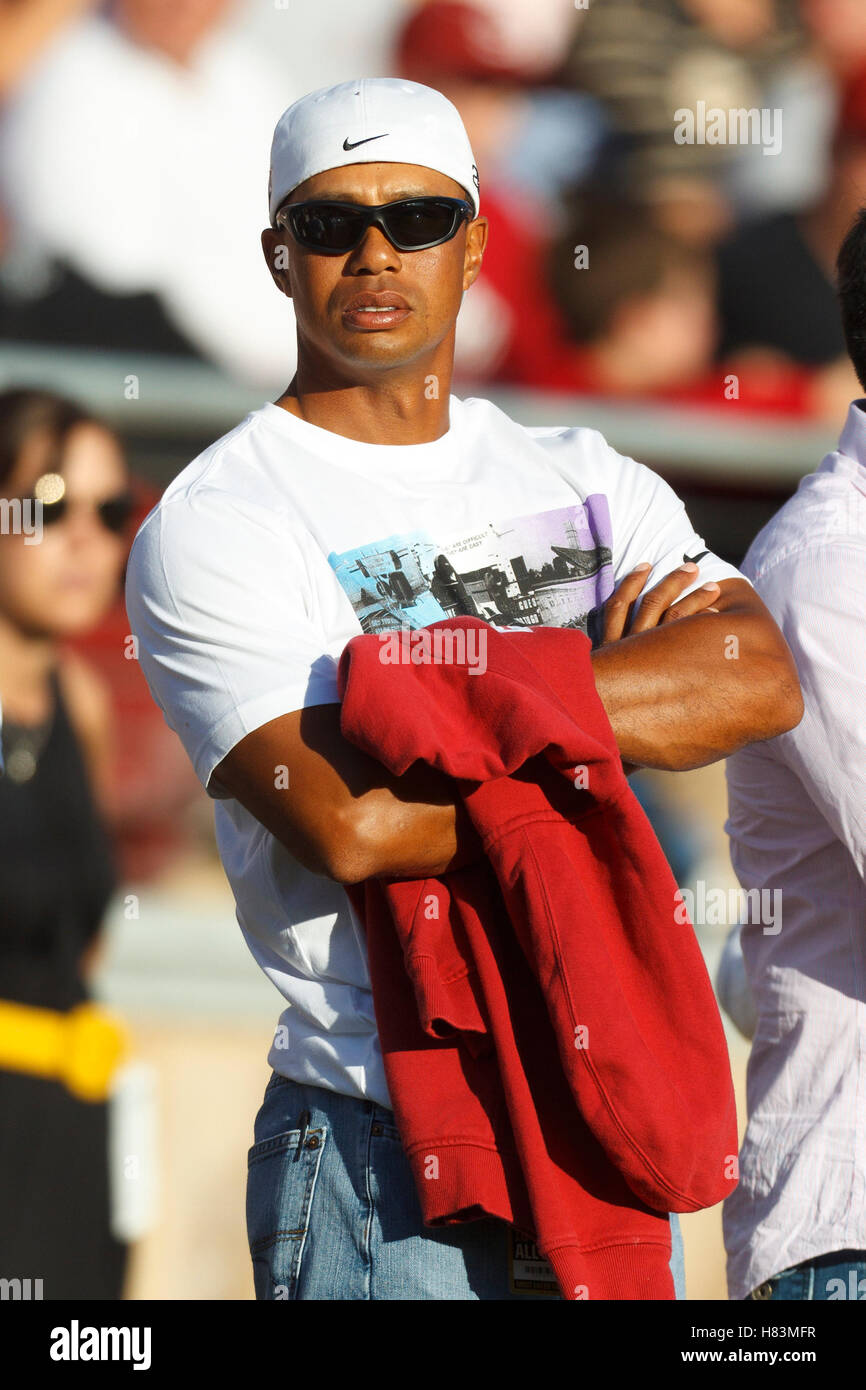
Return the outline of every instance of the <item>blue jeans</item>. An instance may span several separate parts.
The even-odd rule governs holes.
[[[838,1250],[787,1268],[771,1278],[747,1295],[750,1300],[775,1300],[779,1301],[812,1300],[828,1301],[843,1300],[866,1301],[866,1250]]]
[[[273,1072],[255,1122],[254,1143],[248,1154],[246,1217],[256,1297],[265,1300],[448,1300],[561,1298],[548,1266],[521,1241],[508,1223],[493,1217],[448,1228],[425,1227],[411,1170],[404,1153],[392,1111],[367,1101],[292,1081]],[[682,1240],[676,1216],[672,1216],[672,1270],[678,1298],[685,1298]]]

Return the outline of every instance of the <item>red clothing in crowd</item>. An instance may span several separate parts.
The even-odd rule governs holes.
[[[425,1223],[437,1225],[496,1215],[536,1240],[566,1298],[673,1298],[668,1211],[693,1211],[720,1202],[734,1187],[738,1131],[725,1035],[704,962],[663,852],[625,777],[613,731],[595,687],[588,637],[574,628],[497,629],[474,618],[460,616],[417,631],[357,636],[346,645],[338,667],[343,735],[401,776],[418,758],[449,775],[480,837],[483,854],[468,866],[428,879],[371,878],[347,889],[366,929],[374,1007],[396,1122],[415,1178]],[[445,658],[449,633],[473,659]]]
[[[484,211],[491,225],[480,278],[494,291],[507,318],[502,350],[490,373],[493,381],[545,391],[637,401],[641,399],[725,411],[728,417],[737,412],[771,414],[802,418],[814,417],[814,370],[791,363],[751,363],[739,370],[736,362],[712,365],[692,381],[641,393],[616,393],[600,371],[593,348],[576,345],[569,337],[567,324],[547,282],[544,265],[549,252],[544,234],[494,192],[487,191]],[[730,381],[731,372],[737,376],[735,387]]]

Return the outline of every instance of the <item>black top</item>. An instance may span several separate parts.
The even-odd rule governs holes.
[[[15,754],[19,736],[38,731],[3,718],[2,739],[7,772],[0,781],[0,998],[64,1011],[88,997],[78,966],[82,953],[97,931],[117,881],[113,847],[94,803],[81,750],[70,723],[55,670],[51,677],[54,705],[47,736],[37,756],[35,770],[24,780],[14,781],[13,770],[22,763],[21,749]]]
[[[37,298],[24,298],[17,294],[0,264],[0,339],[77,346],[104,349],[108,344],[114,351],[131,350],[164,353],[205,362],[203,354],[169,319],[158,297],[151,292],[117,295],[109,293],[82,276],[64,262],[55,262],[51,284]]]
[[[740,348],[766,346],[780,350],[800,365],[816,367],[828,364],[844,356],[846,349],[836,291],[804,239],[796,216],[785,213],[746,223],[719,246],[717,254],[718,273],[718,305],[722,329],[718,355],[721,359]]]

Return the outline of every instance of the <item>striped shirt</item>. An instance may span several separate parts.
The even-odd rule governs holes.
[[[755,539],[742,567],[780,626],[797,662],[805,704],[804,718],[794,730],[736,752],[727,762],[729,814],[726,824],[734,869],[742,887],[780,893],[781,915],[772,926],[755,919],[742,926],[742,949],[758,1017],[747,1073],[748,1126],[740,1156],[740,1183],[723,1207],[730,1298],[740,1299],[780,1270],[833,1251],[866,1246],[866,398],[852,402],[839,443]]]

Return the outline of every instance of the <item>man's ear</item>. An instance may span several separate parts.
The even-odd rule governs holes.
[[[262,250],[272,278],[280,291],[291,299],[292,293],[289,258],[289,249],[282,235],[269,226],[261,232]]]
[[[489,224],[487,217],[480,216],[468,224],[466,236],[464,266],[463,289],[467,290],[475,280],[480,271],[484,252],[487,243]]]

